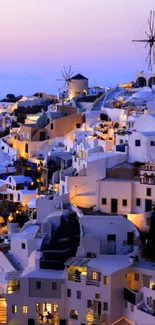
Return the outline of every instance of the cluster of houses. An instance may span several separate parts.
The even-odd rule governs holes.
[[[56,100],[45,107],[45,103],[34,98],[20,100],[16,103],[5,102],[5,110],[0,117],[4,124],[10,119],[10,133],[0,138],[0,207],[1,211],[0,276],[0,324],[15,325],[39,325],[43,324],[64,325],[155,325],[155,264],[142,256],[141,249],[141,234],[149,231],[155,195],[155,99],[152,89],[137,88],[132,84],[120,85],[114,89],[91,94],[84,92],[88,86],[88,79],[78,74],[74,79],[74,93],[70,89],[70,99],[56,103]],[[21,228],[19,221],[20,210],[27,214],[28,219]],[[17,112],[13,114],[20,107],[24,108],[24,122],[19,121]],[[7,224],[7,236],[3,232],[3,227],[6,231]],[[4,209],[6,203],[8,215]]]

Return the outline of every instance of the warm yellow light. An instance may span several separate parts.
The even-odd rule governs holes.
[[[13,219],[13,216],[10,215],[8,218],[9,223],[10,222],[13,221],[14,217]]]

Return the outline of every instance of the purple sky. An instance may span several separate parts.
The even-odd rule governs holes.
[[[131,41],[136,37],[143,37],[148,16],[151,9],[155,9],[155,0],[148,0],[146,1],[138,0],[68,0],[1,0],[0,39],[1,46],[0,57],[0,97],[10,92],[18,94],[31,94],[37,91],[43,91],[51,93],[57,92],[57,90],[60,85],[55,79],[61,78],[61,70],[63,66],[71,64],[74,72],[83,74],[90,79],[90,85],[99,84],[106,85],[114,85],[120,82],[127,82],[133,80],[136,72],[137,71],[146,69],[145,58],[146,53],[142,46],[135,47]]]

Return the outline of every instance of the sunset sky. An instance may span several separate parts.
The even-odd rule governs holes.
[[[138,45],[136,48],[132,42],[135,37],[143,37],[150,10],[155,8],[155,0],[149,0],[145,1],[139,0],[35,0],[0,0],[0,10],[1,14],[0,25],[0,97],[10,92],[29,95],[37,91],[44,91],[50,93],[56,92],[60,84],[55,80],[61,77],[61,70],[63,66],[71,64],[75,73],[81,73],[90,79],[90,84],[114,85],[120,82],[125,82],[133,80],[136,71],[142,70],[146,69],[145,59],[146,51]]]

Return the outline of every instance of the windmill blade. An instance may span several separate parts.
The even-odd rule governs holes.
[[[148,46],[149,42],[148,41],[144,47],[145,48]]]
[[[150,30],[152,35],[152,9],[150,12],[150,21],[149,19],[150,25]]]
[[[153,15],[152,26],[152,36],[154,36],[155,32],[155,11],[153,11]]]
[[[64,81],[64,79],[56,79],[56,81]]]
[[[150,38],[149,34],[145,31],[146,36],[147,34],[148,39],[150,39]]]
[[[66,79],[68,79],[68,75],[65,65],[64,67],[64,74]]]
[[[155,44],[153,47],[153,65],[155,65]]]
[[[73,91],[72,82],[72,81],[69,81],[68,85]]]
[[[63,70],[62,69],[61,73],[64,79],[66,79],[66,76]]]

